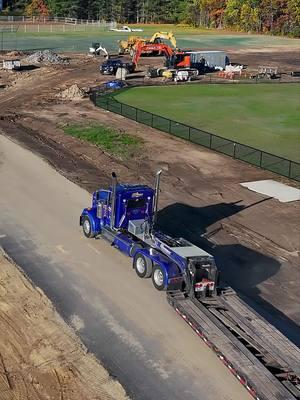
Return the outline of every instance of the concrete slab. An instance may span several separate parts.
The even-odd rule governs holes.
[[[241,186],[248,188],[248,189],[267,196],[275,198],[284,203],[294,201],[300,200],[300,190],[296,188],[287,185],[273,180],[260,180],[262,181],[257,181],[241,183]]]

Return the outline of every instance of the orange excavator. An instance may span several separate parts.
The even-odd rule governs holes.
[[[152,54],[153,52],[157,52],[161,55],[163,55],[168,59],[172,57],[174,52],[172,48],[169,46],[163,43],[148,43],[138,42],[135,47],[135,48],[132,60],[134,67],[136,67],[140,58],[142,54]]]

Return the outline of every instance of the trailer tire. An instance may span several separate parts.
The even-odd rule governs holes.
[[[138,253],[134,258],[133,265],[137,275],[141,278],[148,278],[152,275],[153,264],[151,259],[147,257],[140,253]]]
[[[165,273],[163,269],[162,269],[160,265],[156,264],[153,268],[152,275],[152,282],[154,286],[157,290],[161,291],[165,289],[165,283],[164,285],[165,279]]]
[[[84,236],[88,238],[92,238],[96,235],[95,234],[92,229],[92,225],[89,217],[88,216],[84,216],[82,220],[82,227]]]

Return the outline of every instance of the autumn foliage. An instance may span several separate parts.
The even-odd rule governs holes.
[[[25,14],[29,16],[48,16],[50,13],[48,8],[44,0],[31,0],[31,1],[25,8]]]

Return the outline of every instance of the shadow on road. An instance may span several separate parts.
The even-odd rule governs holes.
[[[240,212],[246,208],[246,207],[237,203],[220,203],[198,208],[183,204],[177,203],[170,205],[159,211],[158,216],[158,228],[171,235],[176,237],[181,236],[198,246],[206,250],[215,257],[218,268],[221,273],[221,280],[224,281],[242,296],[246,296],[245,301],[293,342],[299,346],[299,326],[271,304],[262,298],[258,285],[271,278],[277,274],[281,266],[277,260],[269,256],[263,254],[237,243],[222,245],[217,245],[208,240],[207,228],[215,224],[217,225],[212,232],[217,232],[220,228],[220,224],[216,223],[224,218],[229,217]],[[278,297],[278,292],[273,294]]]

